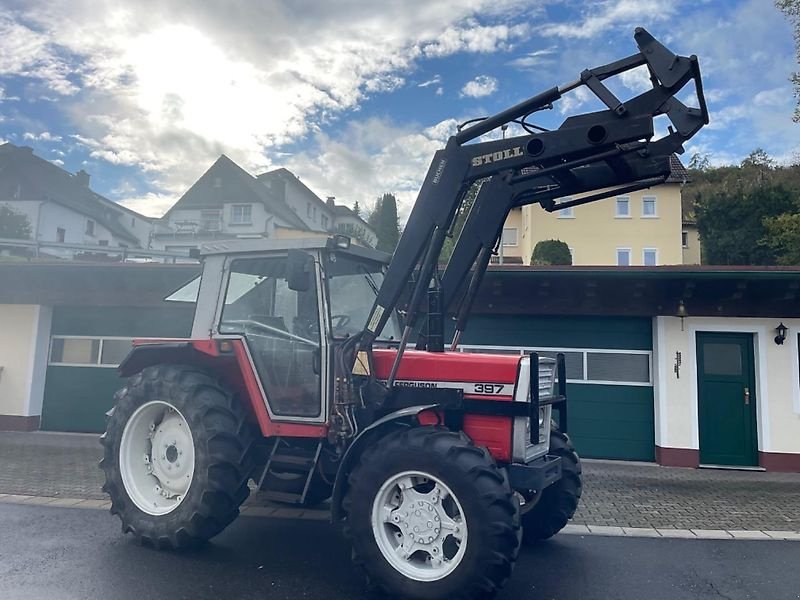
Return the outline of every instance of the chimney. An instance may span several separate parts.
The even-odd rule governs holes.
[[[335,204],[334,199],[335,201],[335,196],[327,196],[326,203],[328,207],[333,208]]]
[[[78,184],[88,188],[90,180],[90,175],[82,169],[74,175]]]

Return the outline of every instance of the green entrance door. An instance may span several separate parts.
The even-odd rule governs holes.
[[[743,466],[754,466],[758,464],[755,407],[756,403],[754,380],[753,339],[751,334],[725,333],[706,333],[698,332],[697,337],[699,420],[700,464]]]

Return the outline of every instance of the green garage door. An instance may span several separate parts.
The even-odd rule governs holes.
[[[484,350],[515,353],[537,351],[540,355],[551,356],[561,351],[566,355],[569,405],[569,432],[580,454],[584,457],[654,461],[654,403],[652,381],[652,327],[650,318],[598,317],[540,317],[521,315],[478,315],[471,320],[463,338],[465,349],[476,351]]]
[[[129,351],[133,338],[159,337],[184,337],[190,332],[193,308],[90,307],[56,307],[53,313],[51,345],[45,384],[41,426],[42,430],[80,432],[102,432],[105,428],[105,414],[113,405],[114,392],[125,384],[117,373],[116,367]]]

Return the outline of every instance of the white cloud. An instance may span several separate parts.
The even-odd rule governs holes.
[[[434,77],[421,83],[417,84],[417,87],[424,88],[441,83],[442,80],[440,75],[436,74]]]
[[[166,3],[153,0],[120,0],[112,4],[81,0],[55,4],[44,0],[6,0],[19,8],[0,17],[0,75],[14,75],[45,86],[36,97],[72,96],[59,104],[78,134],[73,139],[87,147],[94,159],[140,168],[161,192],[183,191],[222,151],[247,168],[270,166],[279,147],[317,134],[346,111],[357,110],[366,97],[402,88],[419,59],[445,57],[458,52],[487,53],[508,50],[531,29],[527,24],[511,24],[509,16],[540,13],[539,0],[477,0],[467,3],[453,0],[431,3],[426,0],[387,0],[381,3],[321,3],[311,0],[229,1],[224,6],[211,3]]]
[[[22,135],[24,140],[42,141],[51,142],[62,142],[62,136],[53,135],[46,131],[39,134],[35,134],[30,132],[26,132]]]
[[[422,51],[425,55],[437,57],[449,55],[462,51],[471,52],[486,53],[512,49],[512,41],[528,34],[529,28],[527,24],[484,26],[479,25],[474,19],[469,19],[465,24],[449,27],[433,41],[421,45]]]
[[[456,132],[457,122],[453,119],[445,120],[419,131],[411,127],[400,127],[385,120],[369,119],[363,122],[351,123],[340,138],[334,139],[319,133],[311,150],[290,157],[284,164],[321,197],[335,196],[337,201],[350,205],[357,200],[361,206],[370,206],[378,195],[384,192],[394,193],[398,199],[401,218],[407,217],[426,174],[434,152],[443,147],[449,137]]]
[[[557,53],[557,46],[551,46],[551,47],[534,51],[509,61],[507,64],[512,67],[524,70],[531,69],[535,67],[539,67],[546,64],[551,64],[554,60],[553,56]]]
[[[6,14],[0,14],[0,75],[20,75],[45,82],[48,87],[63,95],[71,95],[79,90],[67,77],[71,72],[67,62],[52,49],[47,35],[30,28],[23,24],[16,22]]]
[[[630,28],[640,25],[645,22],[649,23],[667,20],[673,16],[676,10],[676,2],[667,3],[660,0],[605,0],[600,2],[590,3],[591,8],[587,10],[581,22],[571,23],[550,23],[538,28],[543,35],[576,39],[589,39],[594,38],[613,28]]]
[[[595,100],[595,96],[585,87],[579,87],[574,90],[564,95],[556,105],[561,114],[571,114],[589,102]]]
[[[474,79],[466,83],[461,90],[461,95],[464,96],[476,98],[485,97],[490,95],[497,91],[498,87],[498,81],[496,78],[486,75],[479,75]]]
[[[652,84],[650,80],[650,75],[646,66],[639,66],[634,69],[624,72],[619,75],[622,84],[630,90],[637,94],[648,90],[652,88]]]
[[[164,215],[177,201],[180,196],[174,195],[166,195],[155,193],[148,193],[141,197],[132,197],[118,202],[127,208],[149,217],[160,217]]]

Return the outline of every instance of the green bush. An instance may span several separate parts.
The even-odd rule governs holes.
[[[537,243],[533,250],[530,264],[535,266],[552,265],[572,265],[572,257],[569,248],[565,242],[558,240],[550,239],[552,240],[544,240]]]

